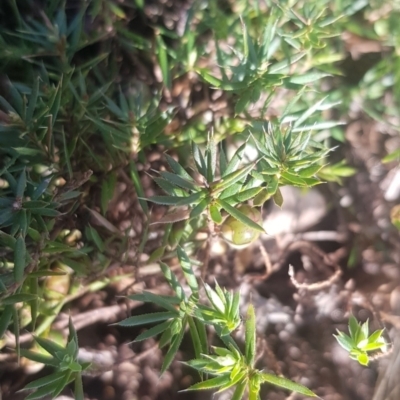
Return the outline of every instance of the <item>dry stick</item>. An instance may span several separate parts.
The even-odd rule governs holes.
[[[265,280],[266,279],[271,275],[273,271],[273,267],[269,256],[263,244],[259,240],[259,249],[263,258],[266,270],[264,275],[263,275]]]
[[[342,273],[340,267],[335,260],[342,257],[344,249],[340,249],[333,253],[327,254],[317,247],[306,241],[298,241],[289,244],[283,251],[284,257],[278,262],[272,265],[271,264],[269,257],[263,245],[260,243],[260,250],[263,257],[266,269],[266,273],[259,275],[251,275],[246,277],[246,281],[265,280],[274,272],[278,271],[283,267],[288,256],[292,252],[297,251],[310,256],[314,264],[322,263],[333,268],[334,272],[327,280],[309,284],[299,282],[295,279],[293,266],[289,266],[289,273],[290,279],[295,287],[298,289],[304,289],[310,291],[320,290],[330,286],[339,279]]]

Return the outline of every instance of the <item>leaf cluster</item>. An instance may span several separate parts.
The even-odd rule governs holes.
[[[49,355],[44,355],[37,352],[33,352],[29,350],[21,350],[21,354],[25,357],[33,361],[41,363],[54,368],[56,372],[31,382],[24,387],[24,390],[34,391],[25,398],[28,400],[41,399],[46,396],[57,397],[69,383],[74,382],[74,398],[77,400],[83,400],[84,396],[82,382],[82,372],[90,367],[90,363],[83,363],[79,361],[78,356],[79,345],[76,332],[70,318],[69,325],[69,334],[66,347],[61,346],[54,342],[40,337],[35,337],[35,340]]]
[[[358,361],[362,366],[368,366],[369,362],[369,352],[380,350],[384,352],[388,345],[382,335],[383,335],[384,330],[377,330],[370,335],[369,332],[368,321],[361,323],[352,315],[349,320],[349,335],[337,330],[338,335],[334,335],[339,344],[346,350],[348,351],[351,358]]]
[[[264,372],[255,368],[256,356],[256,325],[254,307],[250,304],[245,321],[245,351],[243,355],[237,344],[230,335],[241,323],[239,312],[240,296],[238,292],[234,293],[221,289],[217,282],[214,289],[204,282],[203,286],[210,305],[202,305],[197,279],[191,266],[190,260],[182,248],[178,247],[177,252],[186,281],[191,291],[190,297],[186,295],[176,276],[166,264],[161,263],[161,268],[165,278],[175,294],[174,296],[162,296],[147,292],[127,297],[133,300],[153,303],[167,311],[157,312],[130,317],[117,324],[121,326],[137,326],[153,323],[157,324],[140,334],[134,341],[143,340],[160,334],[159,347],[170,344],[161,369],[162,374],[169,366],[178,351],[187,327],[191,335],[196,358],[187,362],[189,366],[199,371],[201,377],[211,375],[215,376],[191,386],[188,390],[218,389],[218,393],[235,386],[232,399],[241,400],[247,388],[249,399],[259,399],[260,385],[266,383],[274,385],[312,397],[317,397],[313,392],[301,385],[284,378]],[[226,347],[213,347],[215,355],[209,355],[205,325],[211,325]]]

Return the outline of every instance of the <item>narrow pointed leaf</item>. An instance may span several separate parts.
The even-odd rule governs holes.
[[[52,374],[48,375],[44,377],[31,382],[26,385],[22,390],[36,389],[49,384],[56,381],[60,379],[64,376],[64,372],[62,371],[60,372],[56,372]]]
[[[238,384],[232,396],[231,400],[240,400],[242,399],[247,385],[247,382],[248,381],[244,380]]]
[[[161,262],[160,266],[165,277],[171,287],[175,292],[178,298],[182,301],[186,300],[186,296],[183,289],[175,275],[171,270],[166,264]]]
[[[169,349],[164,358],[164,360],[161,369],[161,374],[163,374],[169,367],[175,357],[183,338],[185,330],[184,328],[185,324],[184,320],[183,327],[179,333],[172,339],[171,345]]]
[[[237,209],[228,204],[226,201],[219,199],[215,201],[233,217],[244,224],[253,229],[264,233],[265,232],[263,228],[244,214]]]
[[[175,185],[185,189],[192,190],[196,190],[197,188],[195,184],[190,181],[185,179],[180,176],[170,172],[166,171],[161,171],[160,174],[164,179]]]
[[[188,256],[182,247],[178,246],[177,249],[177,253],[183,273],[184,273],[186,280],[193,294],[197,294],[199,289],[198,290],[198,285],[196,277],[194,274],[192,267],[191,262]]]
[[[37,295],[33,294],[25,293],[20,293],[18,294],[12,295],[2,299],[2,305],[12,305],[21,302],[28,302],[37,299]]]
[[[157,312],[148,314],[144,314],[130,317],[117,323],[116,325],[123,326],[136,326],[163,321],[169,319],[174,318],[178,315],[175,312],[168,311],[164,312]]]
[[[13,305],[7,305],[9,306],[5,306],[0,317],[0,339],[2,338],[7,329],[12,317],[13,313]]]
[[[193,219],[194,219],[200,216],[206,209],[209,203],[207,200],[208,199],[205,199],[201,201],[191,210],[190,214],[190,218]]]
[[[23,281],[24,275],[26,259],[26,248],[25,239],[21,236],[20,235],[16,241],[14,251],[14,278],[17,283],[19,283]]]
[[[49,365],[54,367],[58,367],[59,365],[59,360],[53,357],[47,356],[37,352],[30,351],[22,348],[20,352],[22,357],[25,357],[33,361],[44,364],[45,365]]]
[[[281,193],[280,189],[277,189],[277,190],[273,196],[274,203],[279,207],[281,208],[283,204],[283,197]]]
[[[139,342],[158,335],[165,331],[167,328],[171,326],[171,321],[166,321],[151,328],[150,328],[136,337],[134,341],[135,342]]]
[[[226,175],[217,182],[212,184],[211,187],[213,193],[218,193],[226,189],[237,182],[245,178],[253,168],[255,164],[251,164],[231,173]]]
[[[217,206],[213,204],[211,204],[209,208],[210,215],[212,220],[218,225],[222,223],[223,219],[221,214]]]
[[[254,307],[251,303],[248,307],[246,320],[245,327],[245,353],[247,365],[253,366],[255,360],[256,340],[256,331],[255,314]]]
[[[283,388],[293,392],[295,392],[311,397],[318,397],[317,395],[306,387],[302,385],[296,383],[286,378],[280,377],[270,374],[265,373],[261,373],[260,376],[263,382],[269,383]]]
[[[172,312],[177,312],[176,305],[180,302],[178,298],[170,296],[161,296],[147,291],[141,293],[128,296],[129,299],[137,301],[150,302],[155,304]]]
[[[184,391],[195,390],[207,390],[211,389],[218,388],[223,385],[226,385],[230,380],[229,374],[225,374],[227,375],[218,376],[199,383],[193,385]]]
[[[82,377],[81,373],[77,373],[79,374],[76,374],[74,382],[74,392],[75,400],[84,400],[84,395],[83,386]]]
[[[193,182],[193,179],[179,163],[172,157],[167,154],[165,154],[165,156],[169,165],[170,166],[174,173],[187,180]]]

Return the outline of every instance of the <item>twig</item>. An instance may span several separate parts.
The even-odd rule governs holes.
[[[305,289],[309,291],[315,291],[324,289],[330,286],[338,280],[342,273],[340,269],[336,269],[336,270],[333,275],[332,275],[326,280],[314,283],[309,284],[307,283],[300,283],[296,280],[295,275],[294,269],[292,265],[289,265],[289,268],[288,273],[290,277],[290,279],[294,286],[298,289]]]

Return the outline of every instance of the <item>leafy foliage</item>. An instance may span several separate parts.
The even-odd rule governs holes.
[[[383,337],[383,330],[378,330],[369,335],[368,321],[362,324],[358,322],[354,316],[351,316],[349,320],[349,330],[350,336],[338,330],[338,335],[334,335],[339,344],[346,350],[349,352],[350,359],[351,358],[358,361],[361,365],[368,366],[369,362],[369,352],[380,350],[385,351],[387,347],[387,343]]]
[[[234,399],[242,398],[246,390],[256,399],[261,383],[270,383],[311,396],[315,395],[300,385],[255,369],[255,316],[251,305],[246,320],[246,348],[243,355],[231,335],[240,325],[239,294],[199,281],[192,267],[198,261],[188,258],[200,247],[195,234],[206,230],[210,236],[228,229],[246,237],[245,246],[264,232],[258,208],[271,198],[280,207],[284,201],[279,187],[289,185],[305,189],[326,181],[338,182],[356,172],[343,161],[328,166],[331,149],[344,134],[330,111],[348,107],[353,97],[361,97],[367,115],[396,130],[390,119],[398,115],[396,96],[399,92],[399,44],[395,34],[399,12],[395,7],[377,22],[370,15],[380,5],[364,1],[340,1],[333,5],[326,1],[265,2],[265,8],[244,0],[237,0],[230,13],[211,1],[193,2],[187,11],[186,23],[172,31],[157,21],[146,35],[132,29],[136,18],[145,20],[144,2],[97,0],[75,4],[61,0],[40,3],[38,11],[31,3],[5,0],[0,10],[0,344],[4,348],[7,330],[14,332],[16,353],[56,368],[56,372],[28,385],[30,399],[58,395],[67,384],[75,380],[75,398],[83,398],[81,372],[88,366],[79,362],[77,337],[71,323],[67,347],[61,347],[49,339],[52,321],[80,290],[97,290],[124,276],[107,277],[107,269],[112,259],[125,265],[132,242],[129,226],[124,232],[109,221],[109,208],[119,183],[131,184],[141,208],[143,226],[132,266],[140,258],[152,230],[150,202],[169,208],[159,223],[165,224],[163,242],[147,262],[158,262],[174,294],[162,297],[147,291],[129,298],[154,304],[163,311],[131,317],[118,323],[122,326],[154,325],[135,339],[142,340],[160,335],[160,347],[168,346],[161,372],[167,369],[177,353],[186,330],[191,334],[196,359],[187,363],[204,374],[214,375],[191,389],[213,387],[220,391],[235,385]],[[337,63],[346,57],[336,33],[341,32],[345,22],[358,34],[383,41],[390,49],[388,56],[368,70],[357,87],[324,93],[324,84],[341,72]],[[190,115],[186,109],[197,107],[195,96],[187,96],[178,90],[181,80],[213,99],[219,96],[226,110],[209,118],[210,107],[203,113]],[[165,158],[169,167],[153,173],[153,180],[165,194],[148,197],[142,184],[150,151],[168,149]],[[368,362],[369,345],[382,343],[380,334],[370,344],[363,324],[357,338],[339,333],[341,340],[351,345],[352,356]],[[18,347],[21,329],[32,331],[38,344],[50,354],[46,357]],[[206,329],[213,328],[226,346],[215,348],[215,355],[209,355]],[[182,285],[166,263],[177,254],[186,282]],[[383,161],[391,162],[399,157],[396,150]],[[394,94],[386,108],[384,93]],[[393,222],[398,225],[397,213],[393,211]],[[257,151],[254,157],[248,156],[252,147]],[[373,24],[374,32],[365,31]],[[362,17],[368,24],[357,22]]]
[[[130,317],[117,324],[128,327],[153,323],[158,324],[140,334],[134,341],[143,340],[161,334],[159,342],[160,347],[170,344],[169,348],[165,356],[161,373],[167,369],[178,351],[186,329],[188,326],[192,339],[195,353],[197,358],[186,363],[202,373],[216,376],[193,385],[188,390],[216,389],[220,392],[235,386],[233,398],[238,400],[242,398],[247,386],[250,400],[259,398],[260,384],[268,383],[312,397],[317,397],[312,391],[285,378],[277,376],[255,369],[256,351],[256,326],[254,308],[250,305],[247,313],[245,325],[245,354],[241,353],[238,346],[230,335],[241,323],[239,312],[239,293],[234,294],[222,288],[216,283],[214,291],[208,284],[204,284],[204,290],[211,306],[203,305],[200,301],[197,280],[192,268],[188,257],[182,248],[178,247],[177,251],[181,266],[192,293],[187,297],[176,276],[166,264],[161,263],[161,268],[165,278],[174,292],[174,296],[162,296],[147,292],[130,296],[131,300],[150,302],[166,310],[161,312],[157,312]],[[212,325],[226,347],[214,347],[215,356],[208,355],[208,346],[205,332],[205,324]]]
[[[66,347],[58,345],[52,341],[37,336],[35,340],[49,355],[45,355],[27,350],[21,350],[21,354],[28,359],[47,365],[56,369],[56,372],[31,382],[25,386],[24,390],[35,390],[25,398],[27,400],[40,399],[49,395],[53,398],[57,397],[69,382],[75,382],[74,395],[75,400],[83,400],[84,396],[82,382],[82,372],[90,367],[90,363],[79,363],[78,356],[79,347],[76,332],[70,319],[68,341]]]

